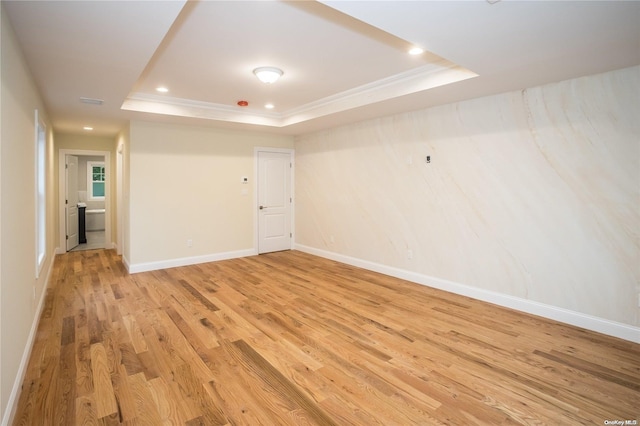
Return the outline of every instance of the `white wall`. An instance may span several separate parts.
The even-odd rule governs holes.
[[[125,260],[132,272],[254,253],[254,217],[253,192],[255,188],[254,167],[254,146],[289,148],[293,147],[293,137],[262,133],[242,132],[211,128],[135,121],[130,124],[129,138],[129,251],[125,250]],[[249,186],[241,183],[241,176],[249,176]],[[192,240],[192,247],[187,247],[187,240]],[[243,195],[242,190],[249,190]]]
[[[552,306],[631,326],[640,326],[638,300],[640,277],[638,228],[640,221],[640,96],[640,67],[634,68],[373,120],[296,138],[296,243],[303,249],[360,260],[443,282]],[[431,155],[431,164],[424,162],[427,155]]]
[[[128,172],[129,132],[129,125],[119,133],[116,142],[116,166],[115,170],[116,184],[115,199],[116,227],[116,238],[115,238],[117,253],[127,258],[129,254],[125,255],[125,244],[128,248],[128,234],[129,236],[128,223],[129,217],[128,213],[129,209],[128,192],[129,185]]]
[[[121,232],[122,240],[122,246],[117,248],[121,254],[124,262],[128,268],[131,255],[131,244],[130,235],[131,235],[130,222],[131,218],[130,209],[130,125],[127,125],[125,129],[119,134],[118,139],[117,146],[121,146],[122,156],[122,165],[121,176],[117,176],[122,182],[120,200],[122,203],[119,213],[121,216],[120,224],[123,228],[117,232]]]
[[[0,74],[1,81],[0,168],[0,251],[2,255],[0,259],[0,417],[7,422],[12,404],[16,397],[30,346],[35,332],[39,311],[55,250],[55,207],[53,191],[53,165],[52,161],[53,143],[51,129],[41,100],[19,48],[12,28],[3,9],[0,8],[1,21]],[[35,238],[36,187],[35,114],[36,108],[47,126],[46,167],[47,196],[46,221],[46,260],[39,278],[35,278],[36,243]]]

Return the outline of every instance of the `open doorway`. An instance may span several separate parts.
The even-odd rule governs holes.
[[[110,152],[106,151],[72,150],[62,149],[59,152],[59,214],[60,252],[105,248],[110,248],[114,245],[111,240],[110,163]]]

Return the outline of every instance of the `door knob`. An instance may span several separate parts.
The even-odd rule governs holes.
[[[265,207],[261,205],[260,207],[259,205],[259,209],[262,210],[265,208]]]

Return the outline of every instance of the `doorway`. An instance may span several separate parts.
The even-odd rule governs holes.
[[[103,151],[59,149],[59,156],[59,247],[58,251],[62,252],[112,247],[111,236],[111,205],[110,182],[111,178],[110,163],[110,151]]]
[[[255,153],[257,184],[256,194],[257,228],[257,246],[259,254],[292,249],[293,240],[293,150],[285,149],[257,148]]]
[[[65,184],[64,188],[65,196],[65,203],[64,207],[65,213],[65,240],[66,251],[69,251],[80,245],[78,207],[79,207],[78,168],[78,156],[70,155],[65,155]]]

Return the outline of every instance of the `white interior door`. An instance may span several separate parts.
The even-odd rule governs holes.
[[[292,236],[291,231],[291,212],[292,208],[291,181],[291,154],[279,152],[265,152],[259,151],[258,157],[258,253],[265,253],[291,249]]]
[[[69,251],[79,244],[78,228],[79,224],[78,219],[78,157],[70,155],[66,155],[65,162],[65,198],[66,250]]]

